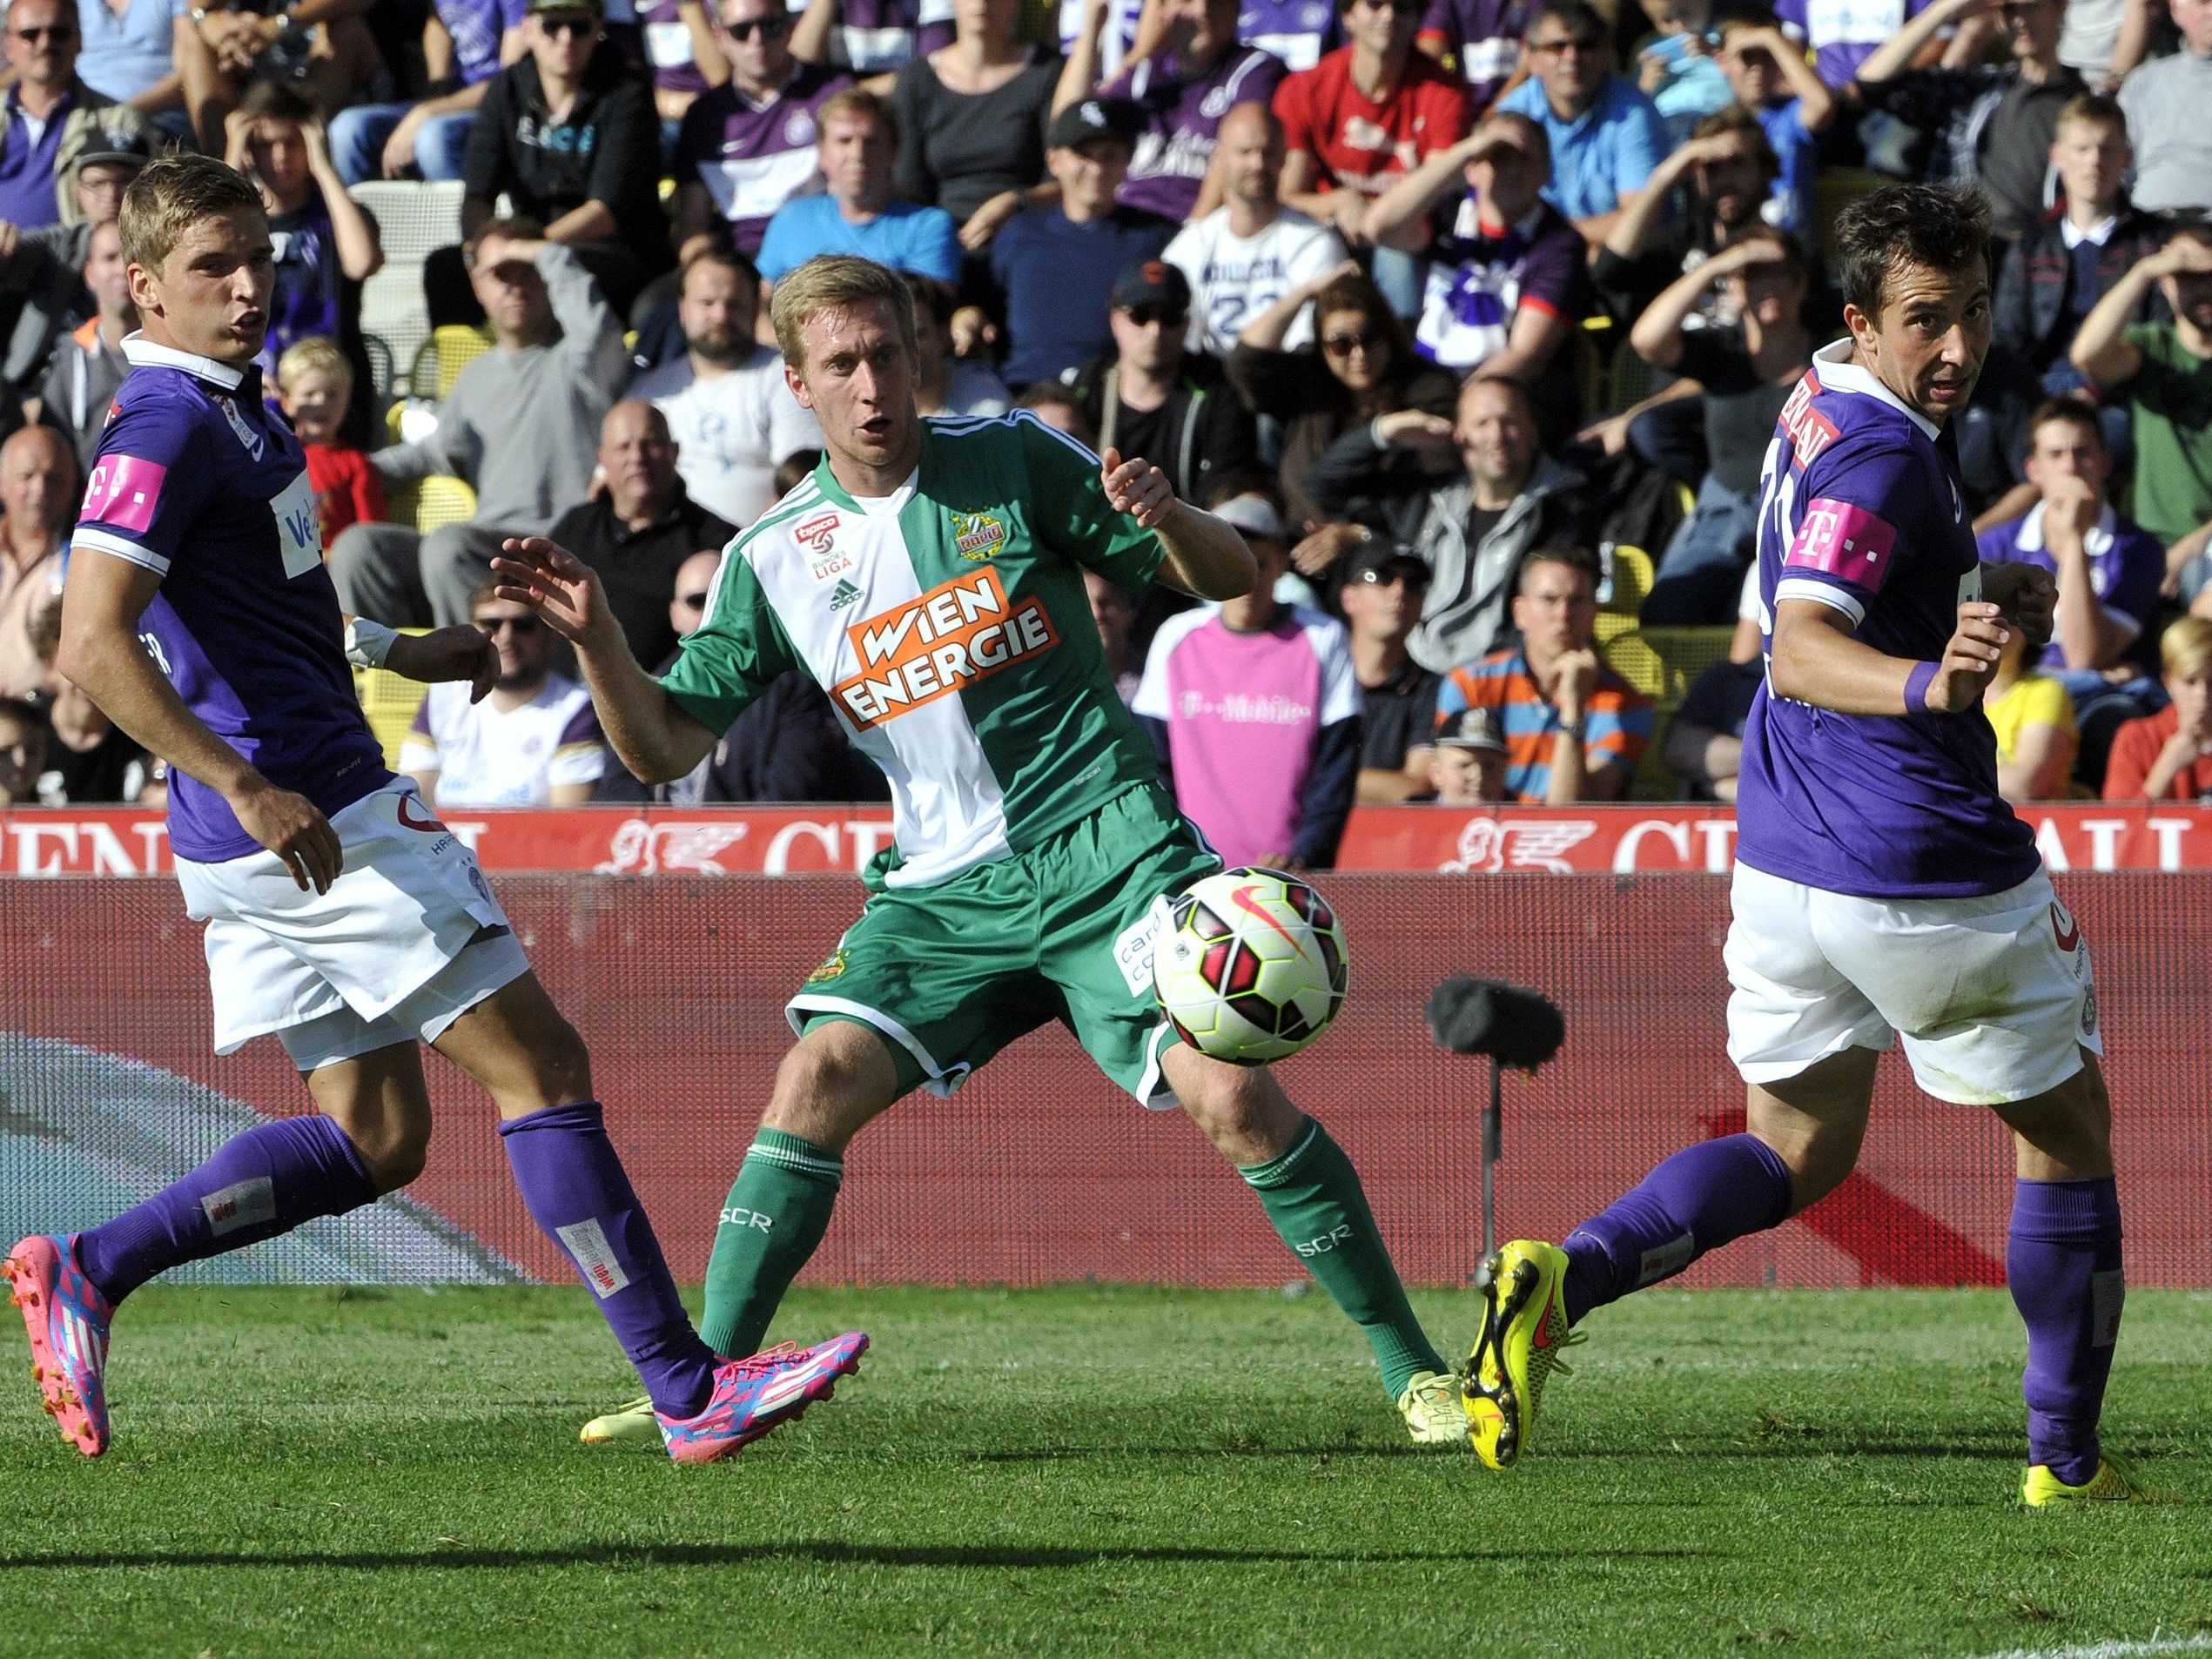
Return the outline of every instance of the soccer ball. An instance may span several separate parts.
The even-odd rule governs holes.
[[[1153,976],[1159,1004],[1180,1039],[1202,1053],[1232,1064],[1254,1065],[1282,1058],[1308,1046],[1330,1025],[1342,1004],[1348,984],[1348,956],[1342,929],[1331,906],[1316,889],[1295,877],[1267,869],[1239,868],[1204,877],[1172,900],[1154,942]]]

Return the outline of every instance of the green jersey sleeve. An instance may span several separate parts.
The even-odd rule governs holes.
[[[1039,540],[1126,589],[1140,590],[1153,581],[1166,555],[1159,536],[1110,506],[1103,488],[1099,459],[1079,442],[1048,427],[1025,411],[1016,416],[1032,490],[1032,521]]]
[[[683,641],[676,661],[661,682],[678,708],[718,736],[783,672],[803,665],[739,543],[727,552],[709,596],[705,623]]]

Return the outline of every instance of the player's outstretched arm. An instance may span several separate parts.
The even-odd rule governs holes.
[[[471,682],[471,703],[481,702],[492,688],[498,672],[498,654],[492,640],[472,624],[461,624],[419,635],[394,634],[380,666],[405,678],[425,683],[456,681]],[[357,620],[347,617],[349,629]]]
[[[1776,609],[1770,673],[1774,693],[1798,702],[1845,714],[1896,715],[1909,713],[1959,713],[1976,705],[1994,674],[2007,632],[2000,605],[1982,600],[1960,603],[1957,625],[1940,662],[1930,663],[1886,655],[1853,637],[1850,616],[1817,600],[1782,599]]]
[[[1124,460],[1116,448],[1107,447],[1101,458],[1101,480],[1110,505],[1158,535],[1167,554],[1159,578],[1171,586],[1201,599],[1224,601],[1250,593],[1259,574],[1256,561],[1240,534],[1227,522],[1178,500],[1160,469],[1140,457]]]
[[[506,539],[503,556],[492,561],[501,598],[528,606],[557,632],[574,642],[602,728],[619,757],[635,776],[649,785],[683,777],[712,750],[717,736],[676,706],[662,684],[638,664],[611,612],[596,574],[573,554],[545,538]]]
[[[222,796],[248,834],[284,861],[297,886],[325,892],[343,870],[342,844],[319,809],[300,795],[275,787],[192,712],[149,655],[139,638],[139,621],[160,584],[160,574],[118,556],[78,544],[71,561],[63,608],[63,628],[56,667],[113,722],[149,752]]]

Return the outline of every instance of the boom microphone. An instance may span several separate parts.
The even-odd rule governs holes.
[[[1458,973],[1436,986],[1427,1001],[1425,1017],[1433,1038],[1441,1048],[1454,1054],[1485,1056],[1502,1067],[1532,1071],[1555,1058],[1564,1039],[1564,1021],[1561,1011],[1540,992],[1506,983]]]

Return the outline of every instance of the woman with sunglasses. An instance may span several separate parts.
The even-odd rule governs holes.
[[[1227,361],[1229,379],[1250,409],[1281,421],[1284,427],[1280,474],[1292,521],[1303,538],[1292,550],[1293,565],[1309,576],[1325,572],[1356,541],[1356,533],[1334,524],[1306,490],[1305,480],[1314,460],[1344,431],[1388,413],[1415,409],[1450,419],[1456,406],[1457,383],[1453,374],[1416,357],[1402,324],[1380,289],[1349,262],[1290,291],[1247,326]],[[1281,346],[1295,319],[1310,304],[1316,350],[1286,352]],[[1394,469],[1416,469],[1422,463],[1409,453],[1395,452],[1386,465]]]

